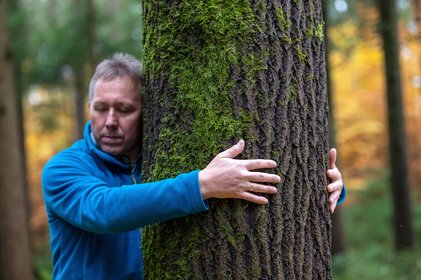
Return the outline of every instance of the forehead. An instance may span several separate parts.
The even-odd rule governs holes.
[[[135,83],[129,76],[124,76],[122,77],[118,77],[111,79],[99,79],[96,83],[93,97],[94,101],[100,99],[106,99],[115,98],[124,100],[124,99],[140,100],[141,98],[140,93],[140,89],[139,84]]]

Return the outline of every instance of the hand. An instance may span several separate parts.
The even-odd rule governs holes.
[[[277,166],[276,161],[259,159],[245,160],[233,159],[237,156],[244,150],[244,141],[240,140],[237,144],[219,154],[209,163],[207,167],[199,172],[199,178],[200,188],[203,199],[214,198],[233,198],[242,199],[259,204],[268,204],[268,199],[255,193],[262,193],[275,194],[278,190],[273,186],[264,184],[269,183],[275,184],[280,182],[280,177],[276,175],[262,172],[251,172],[251,170],[269,168],[273,168]]]
[[[337,202],[341,194],[343,187],[343,183],[340,171],[338,169],[335,164],[337,155],[337,152],[335,148],[331,148],[329,152],[329,170],[327,171],[327,175],[330,180],[330,182],[326,189],[329,195],[328,194],[328,198],[329,210],[332,215],[337,205]]]

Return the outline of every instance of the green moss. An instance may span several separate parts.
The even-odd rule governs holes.
[[[284,44],[292,44],[292,42],[293,42],[291,37],[287,36],[283,36],[282,35],[281,40]]]
[[[296,98],[298,96],[298,92],[297,92],[295,84],[293,84],[291,88],[291,91],[290,96],[294,98]]]
[[[290,29],[292,24],[287,15],[282,8],[283,7],[277,7],[276,10],[276,15],[280,29],[285,32],[286,31]]]
[[[250,53],[242,57],[242,63],[244,68],[248,69],[247,73],[245,73],[246,77],[246,81],[251,82],[253,82],[252,86],[254,87],[255,77],[257,73],[257,72],[267,70],[267,63],[266,63],[269,53],[267,50],[263,52],[262,58],[256,57],[256,55],[252,53]]]
[[[306,82],[310,82],[314,80],[314,74],[312,73],[308,73],[307,77],[306,78]]]
[[[324,22],[320,22],[316,23],[314,18],[311,19],[312,24],[306,28],[305,37],[308,38],[314,37],[321,42],[324,40]]]
[[[231,227],[233,226],[226,224],[223,228],[223,230],[226,235],[227,240],[230,245],[236,249],[237,249],[240,244],[244,242],[245,238],[246,237],[242,234],[236,231]]]
[[[174,7],[163,2],[154,16],[161,20],[154,22],[154,27],[148,29],[145,23],[145,48],[144,65],[145,71],[155,76],[168,77],[171,87],[177,90],[177,97],[168,106],[175,112],[192,112],[193,120],[186,120],[178,125],[175,116],[168,116],[168,122],[162,122],[162,127],[156,149],[155,158],[157,163],[150,172],[149,180],[160,179],[197,168],[203,168],[209,159],[224,148],[224,144],[234,138],[239,138],[252,122],[244,123],[241,115],[239,119],[233,115],[231,101],[228,95],[233,89],[234,83],[229,80],[231,68],[239,63],[244,43],[248,41],[258,29],[250,4],[233,0],[231,1],[215,1],[210,4],[204,1],[182,1],[178,6]],[[254,78],[254,73],[264,69],[259,59],[251,56],[246,59],[245,66],[249,75],[245,81],[252,85]],[[186,122],[190,122],[190,129],[186,130]]]
[[[203,236],[200,229],[201,225],[197,217],[189,217],[185,222],[184,229],[189,231],[174,231],[174,226],[171,221],[165,225],[156,225],[148,226],[144,231],[143,248],[146,253],[144,257],[145,264],[154,264],[148,266],[152,269],[145,269],[147,279],[195,279],[189,264],[198,258],[204,253],[196,248],[198,242],[207,243],[209,241],[207,236]],[[182,241],[183,245],[180,247],[178,242],[168,242],[169,231],[174,234],[173,239]],[[176,258],[173,263],[169,263],[168,259],[174,259],[174,252],[184,257]],[[154,236],[154,238],[147,238],[147,236]],[[166,244],[162,248],[160,244]]]
[[[310,38],[314,35],[313,30],[314,29],[310,26],[306,28],[305,36],[306,38]]]
[[[261,269],[260,267],[256,267],[254,268],[249,268],[246,273],[246,279],[259,279],[259,277],[261,274]]]
[[[317,24],[315,28],[314,34],[317,39],[322,42],[324,38],[324,22],[321,22]]]
[[[302,49],[301,45],[297,45],[296,44],[295,49],[297,56],[301,62],[302,63],[304,63],[306,60],[307,56]]]

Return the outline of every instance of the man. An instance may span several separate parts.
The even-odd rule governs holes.
[[[269,200],[258,194],[274,194],[278,190],[272,185],[280,182],[280,176],[252,170],[267,168],[274,168],[277,164],[271,160],[238,160],[232,159],[243,151],[244,141],[240,141],[234,146],[216,156],[205,169],[182,174],[174,178],[152,183],[140,184],[140,164],[139,160],[142,124],[142,107],[140,91],[141,66],[139,61],[128,54],[115,54],[111,60],[106,60],[99,64],[90,84],[89,95],[90,122],[85,127],[84,138],[56,155],[45,166],[42,179],[44,196],[48,218],[54,267],[53,272],[53,279],[142,279],[142,267],[141,236],[139,228],[154,223],[207,210],[207,198],[237,198],[260,204],[266,204]],[[333,150],[330,155],[332,167],[328,172],[332,182],[327,188],[330,193],[329,202],[331,211],[333,211],[343,188],[341,175],[334,165],[336,154]]]

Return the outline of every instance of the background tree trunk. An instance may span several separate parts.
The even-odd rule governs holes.
[[[144,21],[144,85],[145,100],[144,177],[148,181],[160,179],[205,166],[215,155],[241,138],[246,140],[246,150],[242,155],[247,158],[274,158],[280,165],[275,171],[283,178],[278,194],[270,197],[269,206],[259,206],[236,200],[210,200],[210,209],[207,213],[174,220],[147,228],[144,232],[145,273],[146,279],[331,279],[330,244],[331,223],[325,196],[328,144],[328,116],[322,10],[321,1],[213,1],[211,5],[206,1],[152,1],[143,1]]]
[[[72,64],[74,72],[75,86],[75,104],[76,126],[77,138],[79,139],[83,138],[84,127],[86,123],[87,96],[88,96],[86,89],[89,87],[90,78],[93,74],[95,69],[96,61],[95,49],[96,47],[95,20],[95,5],[93,0],[79,0],[74,2],[74,8],[79,14],[76,18],[76,22],[82,22],[78,38],[81,42],[78,49],[79,53],[78,59],[75,59]]]
[[[420,40],[421,38],[421,0],[411,0],[411,5],[413,8],[413,15],[416,27],[416,36],[417,40]]]
[[[326,64],[327,82],[327,89],[329,109],[329,146],[334,147],[339,150],[337,146],[336,139],[336,130],[334,112],[334,97],[332,91],[331,81],[329,73],[330,72],[329,57],[329,50],[330,48],[328,35],[329,23],[329,19],[328,8],[329,0],[324,0],[322,5],[323,9],[323,15],[325,23],[325,30],[324,28],[326,50],[325,53]],[[344,230],[343,222],[342,207],[337,207],[332,217],[332,254],[340,253],[345,251],[346,247],[345,235]],[[338,166],[338,160],[337,163]]]
[[[2,135],[0,138],[0,167],[0,217],[0,279],[12,279],[21,280],[32,279],[31,263],[30,258],[29,232],[27,216],[27,202],[25,194],[25,178],[23,156],[21,135],[18,122],[20,119],[18,114],[17,97],[14,86],[12,57],[8,35],[7,18],[7,4],[5,0],[0,0],[0,111],[0,130]]]
[[[83,65],[79,65],[74,68],[75,72],[75,93],[74,100],[75,104],[76,134],[76,139],[83,139],[83,134],[84,126],[86,122],[85,117],[85,110],[87,106],[86,99],[87,94],[85,89],[87,88],[85,85],[85,73]]]
[[[394,212],[395,245],[397,250],[413,247],[413,234],[411,212],[411,203],[410,194],[409,173],[407,161],[405,124],[403,110],[399,56],[399,46],[397,34],[397,8],[394,0],[388,0],[384,1],[378,1],[378,5],[381,15],[381,22],[380,31],[383,38],[383,45],[385,61],[385,74],[387,90],[388,115],[389,129],[389,144],[391,175],[391,183],[393,196]]]

